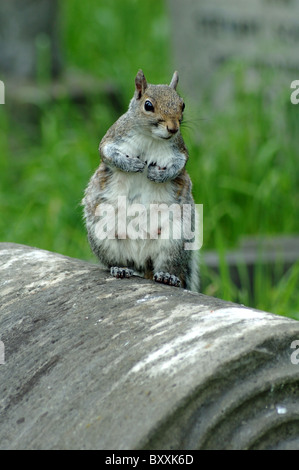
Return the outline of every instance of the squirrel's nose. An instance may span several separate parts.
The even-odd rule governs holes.
[[[174,134],[178,132],[178,126],[176,126],[175,124],[171,126],[167,125],[167,131],[172,134]]]

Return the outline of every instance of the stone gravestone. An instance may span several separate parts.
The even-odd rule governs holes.
[[[96,78],[76,69],[69,69],[64,62],[64,56],[60,40],[60,2],[56,0],[12,0],[0,2],[0,104],[7,103],[7,108],[12,105],[17,105],[12,112],[19,117],[24,114],[24,106],[21,114],[19,105],[44,105],[54,100],[69,99],[77,103],[84,103],[87,97],[98,99],[108,100],[118,113],[123,109],[122,98],[116,85],[110,81],[101,82]],[[25,115],[25,121],[30,122],[34,119],[32,109],[28,108],[29,113]]]
[[[0,41],[1,45],[0,62],[0,72],[1,78],[11,77],[19,79],[33,79],[37,77],[38,67],[41,65],[50,69],[48,71],[50,76],[57,76],[61,68],[61,60],[59,48],[57,28],[58,24],[57,17],[58,9],[57,4],[57,0],[11,0],[0,2]]]
[[[68,450],[72,449],[129,450],[172,450],[299,450],[299,321],[256,310],[197,293],[160,284],[136,276],[122,280],[111,277],[108,270],[103,270],[97,265],[31,247],[0,242],[0,337],[5,347],[5,362],[0,365],[0,450]]]
[[[183,0],[169,0],[168,5],[172,23],[172,32],[175,62],[175,66],[180,72],[181,82],[190,95],[199,98],[203,95],[209,86],[213,88],[213,97],[225,94],[229,95],[229,83],[231,75],[229,71],[224,75],[221,71],[221,67],[233,61],[245,66],[247,85],[251,87],[274,88],[289,90],[291,82],[299,76],[298,46],[299,42],[299,0]]]

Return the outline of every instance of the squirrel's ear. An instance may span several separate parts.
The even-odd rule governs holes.
[[[174,89],[176,90],[177,85],[179,80],[178,72],[176,71],[175,71],[172,78],[169,86]]]
[[[148,85],[147,86],[147,82],[142,70],[139,70],[135,79],[136,98],[136,99],[140,99],[144,93]]]

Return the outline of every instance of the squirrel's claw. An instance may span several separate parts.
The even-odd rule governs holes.
[[[115,267],[111,267],[110,270],[111,277],[112,276],[118,278],[128,278],[132,276],[134,272],[132,269],[126,268]]]
[[[154,274],[154,277],[153,277],[155,281],[177,287],[180,287],[181,283],[179,278],[177,276],[170,274],[167,272],[162,272],[162,271]]]

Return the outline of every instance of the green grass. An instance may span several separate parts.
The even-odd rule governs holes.
[[[239,66],[232,66],[229,71],[235,80],[235,98],[225,110],[220,112],[209,109],[209,102],[205,103],[202,117],[208,117],[199,122],[198,126],[201,137],[199,143],[192,143],[192,133],[186,137],[191,156],[189,167],[193,182],[196,201],[204,203],[204,249],[216,248],[219,254],[220,268],[220,277],[213,275],[204,269],[204,273],[210,277],[210,284],[207,288],[207,292],[217,296],[299,319],[299,276],[298,263],[286,273],[281,272],[281,279],[274,284],[271,280],[269,269],[258,262],[255,270],[254,289],[254,297],[250,296],[246,270],[240,265],[240,274],[244,281],[242,289],[237,290],[231,281],[224,257],[225,251],[237,246],[243,236],[275,236],[299,233],[299,167],[297,144],[299,128],[299,108],[290,103],[288,88],[276,97],[269,99],[262,88],[253,93],[246,90],[245,81],[246,70]]]
[[[241,266],[240,270],[244,283],[239,290],[232,284],[224,258],[225,251],[238,245],[242,236],[292,234],[299,233],[299,179],[297,145],[299,126],[298,109],[290,103],[288,91],[270,101],[262,89],[253,93],[245,89],[245,71],[238,65],[222,72],[231,74],[235,81],[235,98],[224,111],[212,106],[209,97],[197,107],[185,91],[186,117],[182,131],[190,153],[188,167],[193,183],[195,201],[204,205],[204,249],[217,249],[220,257],[220,276],[203,269],[207,293],[299,319],[299,301],[297,293],[299,282],[299,268],[298,263],[273,286],[267,273],[257,266],[254,298],[249,295],[247,274]],[[26,116],[10,116],[7,106],[0,106],[0,202],[1,208],[0,239],[39,247],[83,259],[93,259],[87,243],[80,204],[86,184],[99,162],[98,149],[99,141],[118,116],[115,110],[99,97],[78,108],[67,100],[40,107],[38,122],[28,126]],[[89,0],[87,9],[84,2],[75,0],[61,3],[61,39],[67,67],[75,67],[102,80],[109,80],[119,88],[125,109],[134,90],[134,78],[138,69],[142,67],[150,83],[168,83],[175,67],[171,59],[171,35],[167,11],[163,1],[113,0],[109,2]],[[39,69],[39,76],[44,77],[43,70]]]

